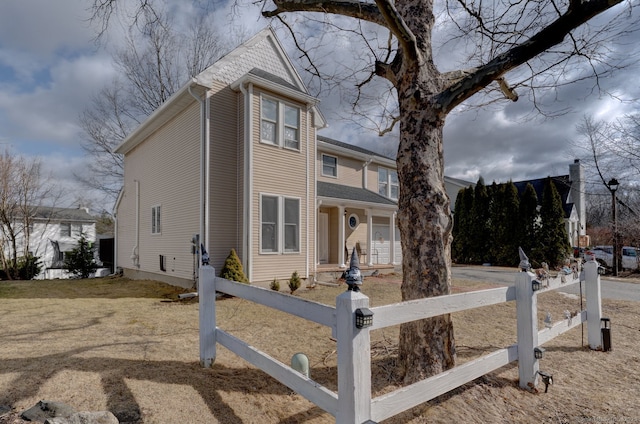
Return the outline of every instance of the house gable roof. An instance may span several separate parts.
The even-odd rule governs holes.
[[[66,208],[42,206],[36,206],[31,209],[31,214],[32,218],[40,220],[67,221],[76,222],[95,223],[96,219],[92,216],[83,208]]]
[[[313,106],[317,103],[317,99],[310,96],[305,85],[284,50],[272,29],[267,27],[217,61],[185,84],[156,110],[119,145],[113,151],[125,155],[177,114],[196,101],[196,97],[202,99],[205,92],[213,87],[215,80],[230,85],[248,75],[252,75],[265,81],[269,81],[303,96],[303,100]],[[317,118],[316,127],[322,127],[326,125],[326,121],[320,112],[314,107]]]
[[[574,206],[570,196],[572,183],[568,174],[567,175],[559,176],[550,177],[556,188],[561,198],[563,209],[565,214],[565,218],[571,217]],[[540,178],[538,179],[521,181],[512,183],[517,187],[519,196],[522,196],[526,188],[527,184],[531,184],[536,192],[538,204],[542,203],[543,194],[545,182],[548,178]]]

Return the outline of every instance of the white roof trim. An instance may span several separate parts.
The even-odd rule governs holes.
[[[372,154],[366,154],[366,153],[328,143],[319,139],[317,140],[318,146],[318,150],[338,154],[352,158],[356,158],[367,162],[369,159],[373,159],[373,162],[395,169],[397,165],[395,160],[390,159],[374,153]]]
[[[247,73],[239,79],[231,84],[230,87],[233,90],[238,91],[240,86],[249,83],[268,89],[277,93],[280,93],[288,97],[312,106],[318,105],[319,101],[318,99],[305,93],[285,86],[250,73]]]
[[[317,196],[317,199],[321,202],[320,206],[347,206],[359,208],[363,209],[382,210],[389,212],[394,212],[398,210],[398,206],[394,205],[368,202],[334,198],[334,197]]]
[[[184,108],[197,100],[189,93],[189,89],[195,89],[196,94],[201,95],[209,88],[192,79],[184,85],[157,109],[150,115],[114,149],[114,153],[126,154],[178,113],[184,110]]]

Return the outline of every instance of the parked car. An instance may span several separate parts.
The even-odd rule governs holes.
[[[596,246],[585,253],[593,255],[598,263],[607,268],[613,268],[613,247],[604,245],[602,246]],[[621,263],[622,269],[629,269],[633,270],[638,269],[638,249],[630,246],[622,246],[622,259]]]

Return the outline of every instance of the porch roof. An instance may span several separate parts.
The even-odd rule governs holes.
[[[347,186],[319,181],[317,183],[317,197],[340,199],[356,202],[374,204],[389,207],[398,207],[396,202],[370,190],[356,187]]]

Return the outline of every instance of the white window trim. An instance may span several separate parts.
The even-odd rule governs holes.
[[[153,235],[158,235],[162,234],[162,208],[160,204],[151,206],[151,233]],[[154,210],[158,210],[160,213],[158,218],[158,213],[154,214]],[[158,222],[154,222],[154,218],[156,221]]]
[[[358,215],[354,213],[353,213],[349,215],[347,222],[348,225],[351,230],[355,230],[359,225],[360,224],[360,220]],[[352,227],[351,224],[351,219],[354,218],[355,218],[356,224],[355,222],[355,226]]]
[[[302,216],[302,198],[291,196],[285,196],[267,193],[260,193],[259,198],[259,254],[264,255],[299,255],[301,252],[302,224],[301,220]],[[277,218],[277,249],[274,251],[263,251],[263,245],[262,241],[263,235],[262,231],[263,217],[263,203],[262,201],[263,197],[270,197],[277,198],[278,202]],[[285,218],[284,214],[285,200],[296,200],[298,203],[298,219],[297,228],[298,230],[297,251],[286,251],[284,246],[285,242]]]
[[[333,178],[338,178],[338,157],[336,156],[325,154],[323,152],[322,157],[322,165],[321,163],[322,169],[322,176]],[[335,159],[335,175],[327,174],[325,174],[324,169],[324,158],[327,157]]]
[[[384,196],[392,200],[398,200],[398,197],[392,197],[391,195],[392,189],[391,191],[392,186],[397,187],[399,192],[399,180],[397,184],[392,184],[392,180],[391,176],[394,172],[397,178],[397,171],[398,170],[384,167],[378,167],[378,186],[380,189],[380,179],[379,174],[382,169],[386,170],[387,175],[385,195]]]
[[[260,109],[259,113],[260,119],[260,143],[273,146],[277,146],[283,149],[299,152],[301,150],[302,136],[302,130],[301,126],[302,116],[302,108],[298,105],[270,96],[261,93],[260,98]],[[262,104],[265,99],[271,101],[276,102],[277,106],[277,112],[275,124],[276,126],[275,143],[262,138],[262,122],[264,119],[262,113]],[[285,141],[285,105],[298,110],[298,121],[297,126],[298,138],[297,142],[299,146],[297,148],[286,146]]]

